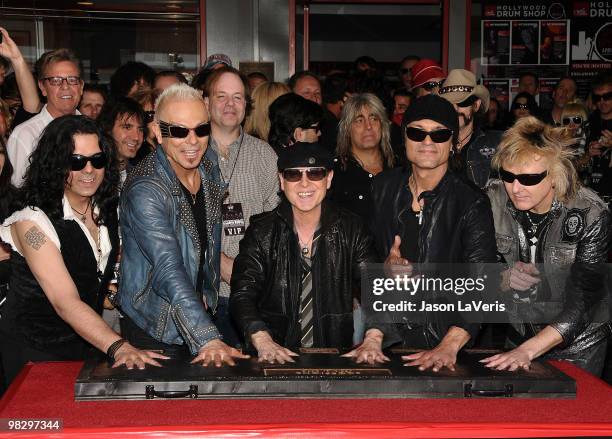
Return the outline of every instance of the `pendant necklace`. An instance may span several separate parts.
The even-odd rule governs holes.
[[[414,198],[418,198],[417,195],[416,182],[413,177],[412,174],[409,178],[409,188]],[[415,215],[418,220],[418,224],[422,226],[423,212],[423,208],[419,201],[419,208],[418,212],[415,213]]]
[[[538,222],[537,223],[533,221],[530,215],[529,211],[526,211],[526,216],[528,221],[530,225],[529,230],[529,234],[531,237],[530,236],[529,240],[532,246],[536,245],[538,241],[537,235],[537,231],[540,226],[546,219],[546,215]]]
[[[88,203],[84,212],[80,212],[76,209],[70,205],[71,209],[79,215],[80,215],[80,217],[81,221],[85,222],[86,220],[86,215],[88,211],[91,204],[91,198],[88,202]]]
[[[301,251],[301,253],[303,257],[310,257],[311,253],[311,248],[314,243],[318,237],[314,237],[314,234],[309,241],[305,242],[303,242],[299,237],[299,233],[298,235],[298,239]]]

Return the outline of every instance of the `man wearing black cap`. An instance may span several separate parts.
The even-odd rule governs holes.
[[[282,151],[278,159],[279,180],[284,196],[280,205],[272,211],[253,216],[245,235],[240,244],[240,251],[235,260],[231,283],[230,312],[248,343],[256,349],[260,361],[284,363],[291,360],[299,348],[326,347],[348,347],[352,345],[353,327],[353,283],[358,281],[363,264],[375,261],[375,253],[371,237],[358,216],[336,206],[325,199],[333,177],[333,162],[331,154],[321,145],[298,142]]]
[[[374,179],[372,194],[374,207],[373,226],[375,244],[380,255],[386,256],[385,264],[408,266],[412,263],[469,263],[496,262],[496,242],[490,203],[482,191],[467,182],[451,170],[449,163],[456,151],[458,128],[457,113],[449,102],[436,95],[428,95],[417,99],[405,112],[402,127],[410,168],[397,168],[389,170]],[[479,324],[466,324],[458,316],[446,317],[440,313],[431,314],[424,324],[379,324],[370,319],[366,321],[366,335],[362,346],[348,354],[360,362],[374,363],[387,360],[380,348],[401,342],[405,347],[426,349],[420,352],[402,357],[408,366],[418,366],[421,371],[431,367],[436,372],[445,366],[453,371],[457,353],[470,339],[474,340],[479,328]]]

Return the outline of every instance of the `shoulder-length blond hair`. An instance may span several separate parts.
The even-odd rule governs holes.
[[[275,99],[290,92],[289,87],[283,83],[275,82],[266,82],[257,86],[253,91],[251,97],[252,105],[250,114],[245,123],[245,131],[249,134],[267,142],[270,129],[270,121],[268,111],[271,104]]]
[[[351,96],[345,103],[342,110],[337,140],[336,153],[344,169],[351,154],[352,143],[351,140],[351,128],[354,121],[361,113],[362,107],[366,107],[381,121],[381,136],[380,147],[384,160],[388,167],[393,167],[395,160],[394,154],[390,142],[390,123],[383,104],[377,96],[371,93],[363,93]]]
[[[574,198],[580,186],[580,182],[572,161],[574,153],[571,147],[576,140],[569,135],[568,131],[563,128],[557,128],[546,124],[535,117],[529,116],[518,120],[512,127],[505,132],[492,160],[492,167],[498,171],[506,166],[527,164],[542,158],[546,160],[548,174],[551,178],[556,198],[562,202],[566,202]]]

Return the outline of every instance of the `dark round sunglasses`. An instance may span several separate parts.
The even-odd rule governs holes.
[[[547,171],[537,174],[514,174],[501,168],[500,171],[500,176],[503,181],[508,183],[512,183],[517,179],[521,185],[526,186],[533,186],[539,184],[547,175]]]
[[[205,137],[210,135],[211,127],[209,122],[203,123],[198,126],[194,128],[188,128],[169,124],[169,123],[160,120],[159,122],[160,130],[162,137],[177,138],[183,139],[188,136],[190,131],[194,131],[195,135],[198,137]]]
[[[405,131],[406,135],[411,141],[420,142],[424,141],[428,134],[433,142],[438,143],[443,143],[449,140],[453,136],[453,131],[449,129],[441,129],[433,131],[427,131],[414,127],[406,127]]]
[[[309,168],[304,170],[296,168],[289,168],[282,171],[283,179],[289,182],[297,182],[301,181],[303,173],[306,173],[307,180],[314,181],[321,181],[327,176],[328,172],[327,168],[320,167],[315,168]]]
[[[607,101],[612,99],[612,91],[606,93],[601,95],[592,93],[592,100],[593,104],[597,104],[599,101],[604,100],[602,101]]]
[[[423,84],[422,86],[425,90],[430,91],[434,90],[433,89],[442,87],[444,80],[440,80],[442,81],[429,81]]]
[[[71,157],[71,171],[79,171],[85,168],[88,162],[91,162],[92,166],[96,169],[100,169],[104,168],[107,164],[107,157],[104,152],[100,152],[90,156],[86,156],[78,154],[73,154]]]

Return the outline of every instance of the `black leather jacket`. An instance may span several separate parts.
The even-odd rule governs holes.
[[[422,224],[419,231],[419,257],[417,263],[496,263],[496,248],[493,221],[489,200],[482,190],[451,171],[447,172],[434,190],[423,192],[420,197],[424,199]],[[408,168],[395,168],[380,174],[374,179],[372,193],[374,208],[372,227],[376,247],[381,260],[385,260],[394,241],[395,235],[404,236],[407,216],[411,214],[412,195],[408,187],[408,180],[412,170]],[[468,324],[457,321],[450,321],[440,313],[433,313],[425,326],[425,337],[429,343],[429,347],[434,347],[440,342],[450,326],[459,326],[466,330],[473,340],[479,329],[479,324]],[[385,334],[385,346],[399,341],[399,334]],[[366,326],[370,328],[377,327],[384,332],[390,329],[366,322]]]
[[[251,217],[250,225],[240,243],[240,251],[234,262],[229,305],[231,314],[249,345],[251,334],[263,330],[268,331],[276,342],[286,347],[294,348],[300,346],[299,306],[300,296],[301,257],[298,240],[294,231],[292,208],[286,199],[275,210]],[[353,285],[359,281],[361,268],[366,263],[375,261],[376,257],[371,237],[361,219],[356,215],[325,200],[322,206],[320,228],[312,263],[314,298],[314,347],[348,347],[352,346],[353,326]]]
[[[502,132],[493,130],[487,131],[483,131],[480,127],[476,126],[469,143],[464,146],[461,153],[466,177],[480,188],[484,188],[491,177],[492,170],[491,165],[491,160],[501,140]]]

